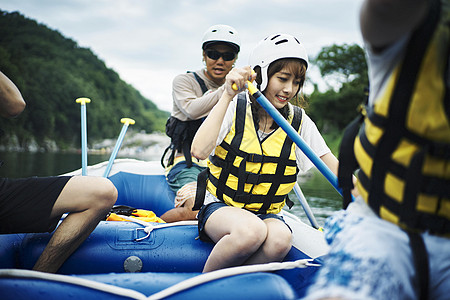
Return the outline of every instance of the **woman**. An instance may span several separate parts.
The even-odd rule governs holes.
[[[296,183],[298,168],[306,172],[312,165],[286,134],[247,92],[240,93],[232,88],[233,84],[242,90],[247,80],[255,80],[259,88],[266,97],[298,131],[305,141],[336,175],[338,162],[327,146],[312,120],[305,114],[304,110],[289,103],[292,99],[296,99],[303,86],[308,62],[306,51],[295,37],[285,34],[278,34],[267,37],[256,46],[250,58],[250,63],[256,73],[252,75],[251,67],[234,69],[227,75],[224,93],[201,126],[194,138],[191,150],[194,157],[204,159],[214,151],[208,162],[207,182],[203,182],[199,176],[196,206],[203,204],[198,215],[200,238],[216,243],[204,267],[205,272],[238,265],[263,263],[283,260],[291,247],[291,231],[284,221],[281,210],[285,203],[292,204],[286,196]]]

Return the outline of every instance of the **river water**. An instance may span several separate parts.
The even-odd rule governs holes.
[[[0,169],[0,177],[4,177],[17,178],[33,176],[49,176],[63,174],[81,168],[81,155],[76,153],[41,153],[19,152],[0,152],[0,160],[4,161],[3,165]],[[310,206],[319,225],[323,226],[325,219],[334,212],[340,209],[342,205],[341,196],[324,177],[324,176],[315,169],[313,169],[305,176],[299,177],[299,184]],[[301,218],[305,223],[309,224],[302,207],[298,202],[294,193],[290,197],[295,204],[291,212]],[[159,160],[160,155],[153,156],[148,154],[131,156],[129,154],[122,156],[120,150],[116,158],[133,158],[145,160]],[[88,164],[92,165],[109,159],[109,154],[105,154],[88,155]]]

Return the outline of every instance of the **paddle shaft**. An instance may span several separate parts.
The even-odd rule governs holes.
[[[336,176],[327,166],[314,152],[306,143],[291,125],[283,117],[275,108],[270,102],[251,82],[247,81],[247,87],[249,91],[252,95],[258,102],[274,120],[286,133],[296,144],[311,161],[316,167],[342,196],[342,189],[340,189],[338,185],[338,181]]]
[[[127,130],[130,124],[132,125],[136,122],[134,120],[127,118],[123,118],[122,117],[121,122],[125,124],[123,125],[117,141],[114,149],[112,153],[111,154],[109,161],[104,173],[103,177],[108,177],[115,159],[120,148]]]
[[[87,174],[87,141],[86,110],[86,103],[90,103],[91,100],[87,98],[79,98],[75,101],[81,105],[81,134],[82,166],[82,176],[86,176]]]
[[[87,138],[86,117],[86,105],[81,105],[81,119],[82,125],[81,129],[82,141],[81,140],[82,148],[82,175],[85,176],[87,175]]]
[[[310,222],[311,226],[315,228],[315,229],[319,229],[320,226],[315,218],[313,213],[301,189],[297,182],[296,182],[294,186],[294,191],[299,201],[302,206],[304,211]]]

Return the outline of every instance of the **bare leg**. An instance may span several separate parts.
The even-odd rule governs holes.
[[[177,192],[175,200],[175,208],[171,209],[159,217],[166,222],[173,222],[187,220],[196,220],[198,210],[192,211],[195,202],[196,188],[197,182],[192,182],[187,184],[186,184],[181,188]]]
[[[184,207],[180,207],[174,208],[166,212],[162,215],[159,217],[163,220],[168,223],[173,222],[188,220],[196,220],[196,217],[198,213],[198,210],[192,211],[192,207],[188,208],[183,206]]]
[[[162,215],[159,217],[162,219],[166,222],[173,222],[187,220],[196,220],[196,215],[197,217],[198,210],[193,211],[192,208],[194,206],[195,198],[195,193],[194,195],[190,195],[186,196],[186,200],[181,206],[177,207],[174,208],[166,212]],[[180,193],[177,193],[177,198],[179,194]]]
[[[56,201],[52,211],[52,216],[57,216],[67,212],[70,213],[58,227],[41,255],[37,261],[33,269],[46,272],[56,272],[64,262],[79,246],[89,235],[95,228],[101,219],[105,217],[108,212],[117,199],[117,191],[113,184],[108,179],[99,177],[74,177],[69,180]]]
[[[277,219],[273,218],[269,218],[264,220],[264,222],[267,226],[268,233],[266,239],[257,252],[248,259],[245,263],[247,265],[264,263],[271,262],[282,261],[289,251],[290,251],[292,243],[292,236],[291,232],[287,226],[281,221]]]
[[[206,234],[216,243],[204,267],[203,272],[207,272],[233,266],[241,265],[258,250],[266,238],[267,234],[267,227],[263,221],[253,214],[245,210],[233,207],[223,207],[214,212],[209,218],[205,225]]]

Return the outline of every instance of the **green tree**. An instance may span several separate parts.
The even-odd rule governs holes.
[[[356,44],[351,45],[346,44],[342,45],[335,45],[324,47],[312,61],[313,63],[317,65],[324,80],[329,80],[334,82],[334,86],[330,86],[325,92],[321,92],[316,88],[309,98],[309,102],[308,113],[322,131],[326,133],[335,132],[340,133],[351,120],[356,117],[358,105],[365,102],[367,97],[366,93],[368,85],[367,66],[364,50]]]

